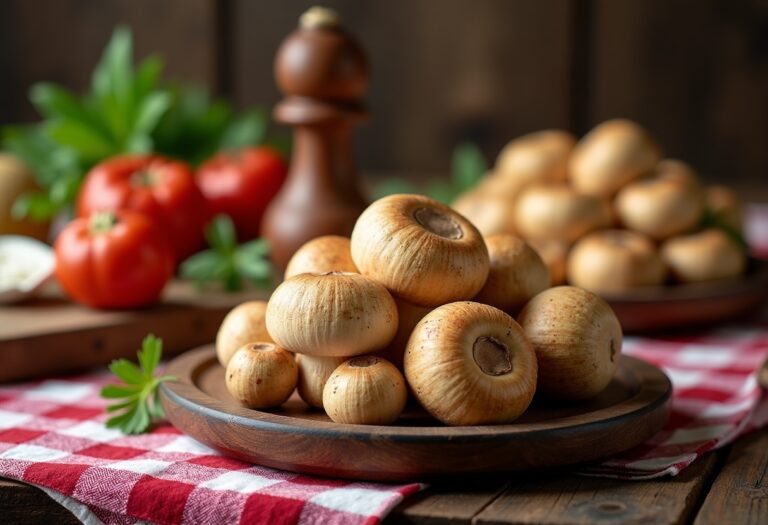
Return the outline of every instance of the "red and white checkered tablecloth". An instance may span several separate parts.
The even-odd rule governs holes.
[[[105,403],[97,393],[110,378],[102,372],[0,387],[0,476],[20,480],[40,487],[87,524],[125,524],[147,521],[168,524],[226,523],[377,524],[399,501],[422,488],[420,484],[390,485],[315,478],[247,464],[224,457],[166,424],[145,435],[129,436],[105,428]],[[625,353],[651,361],[665,370],[673,382],[672,416],[664,429],[642,446],[597,465],[579,471],[585,474],[630,479],[643,479],[678,473],[702,454],[768,423],[768,401],[753,372],[768,355],[768,323],[725,327],[694,336],[670,338],[626,338]],[[768,208],[752,207],[748,232],[757,252],[768,255]]]

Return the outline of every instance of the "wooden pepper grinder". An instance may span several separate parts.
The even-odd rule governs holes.
[[[275,121],[294,127],[293,152],[287,181],[267,210],[263,219],[262,236],[271,242],[271,258],[277,269],[282,271],[295,251],[308,240],[327,234],[350,235],[355,221],[366,205],[358,189],[352,147],[352,130],[368,115],[361,103],[369,78],[367,60],[359,44],[343,29],[335,12],[316,6],[302,15],[299,27],[284,40],[276,56],[275,71],[277,85],[285,97],[274,109]]]

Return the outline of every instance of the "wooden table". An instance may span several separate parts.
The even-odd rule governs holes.
[[[768,428],[740,440],[730,447],[706,455],[676,477],[645,481],[622,481],[574,476],[563,471],[553,471],[491,479],[435,484],[425,491],[408,499],[395,509],[385,522],[391,524],[533,524],[552,525],[605,523],[669,525],[676,524],[715,525],[768,524]],[[79,523],[75,517],[39,489],[15,481],[0,480],[0,514],[3,522],[20,524],[47,523],[70,524]]]

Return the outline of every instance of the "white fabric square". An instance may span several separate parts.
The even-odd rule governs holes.
[[[659,457],[640,460],[626,464],[626,468],[644,470],[651,470],[665,468],[676,463],[689,463],[696,459],[697,455],[694,453],[676,457]]]
[[[714,425],[710,426],[705,426],[690,428],[678,429],[665,441],[664,445],[670,445],[696,443],[705,441],[709,441],[720,436],[724,435],[733,428],[733,425]]]
[[[198,454],[216,454],[216,451],[197,441],[187,436],[180,436],[180,437],[157,449],[158,452],[172,452]]]
[[[203,482],[199,486],[214,490],[228,490],[243,493],[250,493],[261,489],[285,481],[280,479],[272,479],[255,475],[244,471],[229,471],[215,478]]]
[[[702,383],[702,379],[706,375],[702,372],[694,371],[685,371],[665,368],[665,371],[668,375],[673,385],[677,388],[682,388],[698,386]]]
[[[315,495],[309,500],[313,503],[331,509],[346,512],[367,515],[371,513],[372,509],[377,509],[393,494],[376,490],[357,488],[347,488],[344,487],[332,489]]]
[[[143,474],[157,474],[166,469],[172,463],[168,462],[148,459],[139,459],[135,460],[129,460],[121,461],[105,465],[105,468],[128,471]]]
[[[54,380],[49,380],[43,382],[39,385],[26,391],[23,396],[28,399],[32,399],[53,401],[61,403],[70,403],[78,401],[87,396],[93,392],[94,386],[87,384],[66,381]]]
[[[696,345],[691,344],[685,346],[678,354],[675,360],[676,364],[712,368],[720,368],[735,361],[733,352],[728,348],[714,346]]]
[[[77,437],[81,437],[100,442],[108,442],[123,437],[123,433],[119,430],[106,428],[104,424],[91,421],[85,421],[62,430],[56,431],[60,434]]]
[[[33,445],[21,444],[8,450],[0,454],[0,458],[5,459],[9,459],[24,460],[34,462],[44,462],[51,461],[62,458],[70,454],[64,451]]]
[[[737,403],[729,404],[712,404],[704,407],[701,413],[701,418],[707,418],[728,417],[749,410],[755,402],[752,398],[747,398]]]
[[[32,419],[33,419],[33,416],[29,414],[25,414],[0,410],[0,429],[12,428],[23,424]]]

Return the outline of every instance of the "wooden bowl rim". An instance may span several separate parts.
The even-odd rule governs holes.
[[[204,392],[197,386],[196,381],[202,371],[217,360],[213,345],[207,345],[181,354],[169,364],[166,374],[175,376],[178,380],[162,383],[160,389],[161,395],[185,410],[198,413],[234,425],[256,430],[368,441],[391,440],[401,442],[446,442],[457,443],[496,440],[529,440],[542,433],[579,431],[585,427],[610,426],[624,420],[631,420],[663,408],[671,399],[672,387],[669,378],[658,367],[627,355],[622,356],[617,374],[634,376],[637,391],[621,402],[586,413],[535,422],[477,426],[406,426],[354,425],[306,419],[256,410],[223,402]]]

